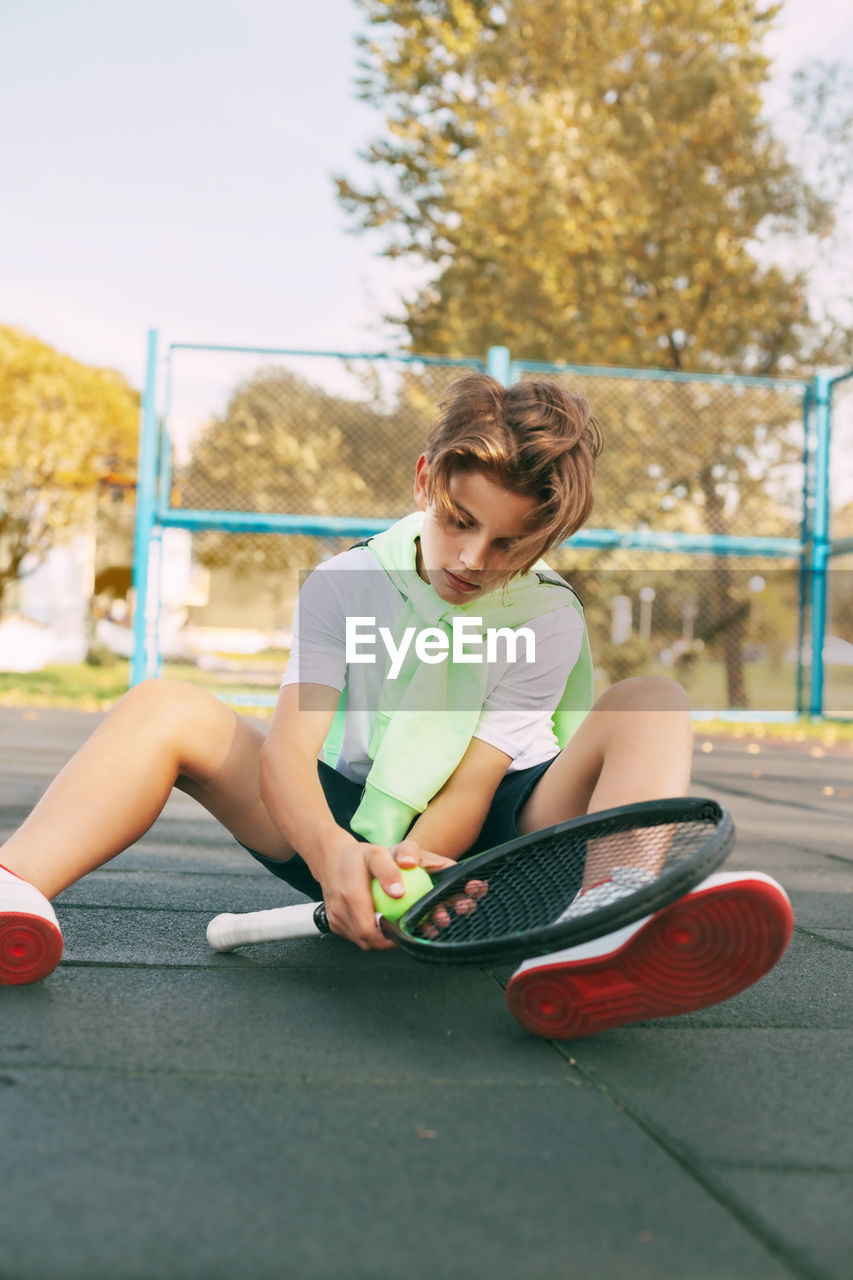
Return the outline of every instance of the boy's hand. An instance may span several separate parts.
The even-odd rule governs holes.
[[[428,873],[439,872],[449,867],[456,865],[453,859],[425,850],[414,839],[408,838],[391,848],[391,852],[397,864],[401,867],[408,869],[418,865],[423,867]],[[400,896],[393,893],[391,896]]]
[[[393,949],[394,944],[385,938],[376,924],[375,911],[371,891],[371,881],[375,877],[389,897],[401,897],[405,891],[398,869],[421,865],[429,872],[441,870],[453,864],[453,860],[421,849],[414,841],[406,840],[390,848],[357,841],[347,833],[341,832],[341,838],[327,848],[324,860],[324,873],[320,876],[328,920],[332,931],[353,941],[363,950],[380,949]]]
[[[464,889],[452,895],[432,910],[429,920],[421,929],[422,935],[432,939],[440,936],[440,931],[450,924],[451,914],[466,915],[476,910],[477,904],[488,892],[488,881],[473,879],[465,882]],[[392,849],[398,865],[407,869],[419,865],[429,872],[438,872],[457,864],[454,860],[422,849],[415,841],[408,839]]]
[[[429,922],[421,928],[423,936],[433,939],[439,937],[441,929],[449,927],[452,915],[467,915],[476,910],[477,904],[488,892],[488,881],[473,879],[466,882],[462,891],[458,891],[432,909]],[[427,872],[440,871],[456,864],[454,860],[421,849],[415,841],[409,839],[394,847],[393,851],[398,865],[408,868],[417,865],[422,865]]]
[[[477,909],[477,904],[488,893],[488,880],[471,879],[465,883],[464,889],[453,894],[432,908],[429,918],[420,924],[419,932],[424,938],[435,939],[440,936],[441,930],[449,927],[453,916],[462,916],[469,915]]]

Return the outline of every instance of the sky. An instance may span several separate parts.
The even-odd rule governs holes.
[[[332,174],[364,175],[356,153],[382,128],[380,115],[355,99],[356,34],[362,20],[352,0],[67,0],[0,0],[0,172],[4,189],[0,205],[0,323],[15,324],[84,362],[118,368],[139,388],[144,376],[146,331],[156,327],[166,340],[354,351],[393,350],[399,339],[381,318],[419,277],[414,267],[381,259],[377,237],[354,234],[335,197]],[[788,0],[766,47],[777,70],[768,97],[771,113],[784,109],[789,75],[808,58],[853,57],[853,7],[848,0]]]

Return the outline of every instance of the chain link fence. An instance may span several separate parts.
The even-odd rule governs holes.
[[[438,404],[450,383],[467,372],[484,369],[484,362],[327,355],[301,356],[178,348],[171,355],[169,402],[165,413],[166,459],[164,481],[171,506],[183,512],[240,513],[246,517],[242,531],[219,527],[194,529],[164,543],[163,571],[177,579],[172,617],[161,620],[164,658],[196,664],[211,684],[246,701],[263,701],[256,694],[278,683],[286,660],[300,574],[359,540],[356,533],[320,537],[252,531],[252,517],[286,514],[315,518],[335,517],[386,525],[412,510],[414,469]]]
[[[413,471],[437,404],[449,384],[466,371],[484,367],[478,360],[457,363],[384,358],[328,356],[277,358],[217,353],[214,379],[203,388],[203,364],[213,353],[178,350],[173,357],[173,387],[167,425],[179,463],[172,472],[173,499],[186,508],[394,518],[410,508]]]
[[[597,499],[592,524],[626,533],[644,529],[732,537],[799,538],[804,486],[804,440],[803,384],[751,379],[706,382],[694,377],[589,370],[565,371],[558,366],[516,365],[524,379],[547,378],[587,396],[604,429],[605,445],[597,471]]]
[[[794,711],[802,675],[798,667],[799,561],[792,548],[800,537],[805,479],[804,384],[751,379],[716,380],[601,370],[563,370],[558,366],[518,365],[522,378],[548,378],[587,396],[603,428],[605,445],[597,471],[597,494],[588,541],[601,531],[600,546],[580,554],[568,546],[556,554],[556,565],[579,586],[589,617],[594,654],[604,682],[654,672],[673,674],[688,690],[694,707],[710,710]],[[645,534],[648,548],[639,550],[603,536],[604,531],[624,534],[626,544]],[[714,548],[713,553],[688,552],[689,542]],[[764,542],[767,555],[747,554]]]
[[[850,546],[848,553],[831,555],[828,562],[824,688],[824,711],[827,716],[853,716],[853,378],[836,383],[832,396],[832,431],[830,443],[830,537],[833,544],[844,543]]]
[[[793,713],[808,676],[798,663],[805,594],[799,556],[806,478],[803,382],[686,376],[517,364],[512,377],[551,379],[587,396],[603,428],[606,446],[599,462],[596,507],[583,537],[549,556],[585,600],[600,688],[627,676],[652,672],[671,673],[687,687],[695,708]],[[182,346],[170,350],[160,475],[161,511],[196,517],[192,528],[164,528],[157,597],[162,652],[236,701],[271,702],[286,660],[300,573],[412,509],[413,470],[439,402],[450,383],[486,361],[245,351]],[[314,521],[349,520],[349,528],[336,537],[259,531],[256,521],[285,514]],[[841,572],[830,592],[830,631],[843,630],[847,595],[838,585],[852,557],[830,563]],[[850,709],[849,672],[827,671],[832,706]],[[840,457],[850,458],[853,441],[839,433],[834,441]],[[853,384],[836,389],[853,408]]]

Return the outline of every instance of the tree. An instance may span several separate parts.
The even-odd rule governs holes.
[[[521,358],[768,373],[792,366],[806,351],[812,330],[803,276],[763,259],[756,242],[782,230],[822,235],[830,224],[830,210],[801,179],[761,118],[761,90],[769,67],[760,43],[778,5],[762,10],[756,0],[656,0],[605,5],[582,0],[359,0],[375,34],[364,38],[360,95],[386,112],[389,136],[373,142],[365,157],[379,178],[371,188],[338,179],[341,201],[363,227],[384,229],[389,256],[413,255],[435,267],[434,279],[406,304],[403,319],[415,350],[476,351],[504,342]]]
[[[363,397],[350,398],[328,392],[283,366],[261,369],[233,391],[223,416],[211,421],[196,442],[185,474],[177,478],[183,506],[265,513],[350,516],[388,516],[389,522],[410,509],[413,463],[418,453],[405,419],[399,415],[399,394],[393,412],[384,406],[375,371],[366,371],[362,378]],[[195,555],[207,567],[226,563],[239,571],[269,575],[312,566],[330,547],[303,536],[233,534],[212,530],[198,536]]]
[[[597,383],[589,391],[601,402],[600,413],[613,426],[612,437],[599,462],[595,524],[624,531],[643,529],[715,535],[721,538],[739,534],[797,538],[802,497],[802,406],[797,387],[767,385],[740,387],[725,384],[675,383],[631,378]],[[698,604],[697,636],[714,641],[725,663],[728,705],[738,707],[748,706],[742,656],[749,610],[748,574],[724,555],[709,559],[672,560],[672,569],[699,571],[693,588]],[[612,560],[599,556],[599,569],[607,571]]]
[[[853,362],[853,254],[850,242],[850,227],[853,214],[853,67],[850,63],[813,61],[800,68],[794,79],[792,132],[798,161],[826,202],[837,210],[834,233],[809,265],[820,285],[827,363],[849,368]]]
[[[224,414],[210,421],[194,445],[190,461],[176,480],[182,506],[253,512],[386,518],[390,522],[411,510],[415,464],[445,388],[465,369],[408,363],[388,367],[372,362],[351,367],[353,394],[331,393],[282,365],[263,368],[239,385],[230,396]],[[295,539],[279,539],[210,531],[200,538],[197,554],[204,564],[228,563],[273,570],[307,565],[306,553],[316,557],[317,549]]]
[[[624,0],[615,6],[568,0],[360,0],[373,32],[363,42],[361,95],[386,113],[389,136],[375,141],[365,156],[376,178],[372,187],[338,179],[340,201],[363,228],[383,230],[389,256],[413,255],[434,268],[432,279],[406,303],[402,319],[415,350],[476,351],[503,342],[520,358],[678,370],[764,374],[796,371],[827,348],[811,313],[804,274],[779,264],[771,252],[785,235],[823,237],[831,227],[831,201],[822,199],[801,176],[762,118],[762,87],[769,71],[761,41],[778,8],[747,0]],[[604,420],[608,435],[596,521],[610,508],[616,528],[644,522],[717,534],[758,531],[747,517],[759,510],[767,533],[786,525],[784,473],[800,448],[795,411],[754,398],[725,406],[705,389],[631,385],[622,395],[610,393]],[[725,648],[729,703],[744,706],[741,607],[726,560],[714,562],[714,595],[722,618],[731,618]],[[612,455],[632,460],[629,484],[609,469]],[[637,458],[658,468],[648,484],[637,485]]]
[[[0,602],[8,586],[27,570],[42,562],[52,546],[92,519],[98,483],[111,473],[135,474],[140,399],[118,372],[83,365],[17,329],[0,325]]]

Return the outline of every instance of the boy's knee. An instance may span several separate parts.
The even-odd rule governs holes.
[[[213,696],[206,691],[188,682],[150,677],[129,689],[122,700],[128,707],[158,723],[166,723],[174,719],[185,724],[194,717],[204,715]]]
[[[664,676],[632,677],[616,683],[607,690],[598,701],[597,708],[605,710],[657,710],[690,712],[690,705],[686,692],[675,680]]]

